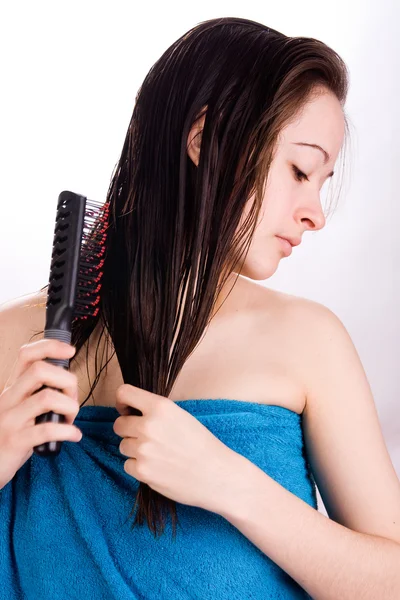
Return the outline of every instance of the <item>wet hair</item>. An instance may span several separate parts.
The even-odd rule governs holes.
[[[345,63],[335,51],[321,41],[306,37],[289,37],[260,23],[245,19],[229,17],[204,21],[192,28],[169,47],[151,68],[139,89],[119,160],[113,172],[106,199],[111,204],[99,315],[84,321],[73,322],[71,344],[77,347],[74,361],[97,326],[105,336],[107,350],[116,353],[124,382],[168,398],[179,372],[208,328],[217,297],[232,271],[240,272],[254,233],[270,168],[281,130],[296,119],[307,102],[324,93],[333,93],[343,107],[347,96],[349,77]],[[176,503],[140,482],[131,516],[137,510],[133,527],[146,521],[154,536],[164,532],[166,509],[170,511],[175,537],[177,520]],[[204,113],[205,119],[198,145],[201,150],[197,167],[188,155],[188,136],[192,126]],[[255,191],[251,209],[242,227],[237,231],[245,205]],[[96,377],[84,404],[92,394],[102,370],[98,371],[96,349]],[[348,122],[344,111],[346,135]]]

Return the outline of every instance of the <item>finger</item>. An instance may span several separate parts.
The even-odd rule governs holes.
[[[82,438],[82,432],[75,426],[68,424],[54,423],[49,422],[45,423],[39,424],[27,428],[24,433],[24,438],[23,442],[25,446],[26,451],[30,451],[35,447],[51,441],[68,441],[79,442]]]
[[[113,428],[114,432],[120,437],[129,437],[131,438],[138,437],[139,433],[141,433],[140,429],[143,422],[143,416],[121,416],[116,419],[114,423]]]
[[[20,416],[14,416],[15,421],[22,420],[35,422],[36,417],[51,411],[57,414],[61,414],[65,416],[65,423],[69,424],[73,423],[80,409],[78,401],[56,390],[49,388],[45,388],[38,393],[30,396],[26,401],[15,408],[16,411],[20,410]]]
[[[74,346],[58,340],[48,339],[43,339],[36,342],[26,344],[20,347],[17,358],[14,364],[4,389],[6,389],[12,385],[29,367],[33,362],[47,358],[64,359],[71,358],[75,353],[76,349]]]
[[[53,365],[44,361],[36,361],[28,367],[9,389],[5,392],[7,405],[10,408],[21,403],[38,390],[44,385],[59,390],[72,399],[77,401],[78,397],[77,384],[77,376],[65,369],[59,366]]]

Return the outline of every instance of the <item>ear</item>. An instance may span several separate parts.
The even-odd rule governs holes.
[[[189,156],[195,165],[198,166],[202,135],[206,113],[205,113],[194,122],[188,136],[187,147],[187,151]],[[204,109],[208,108],[206,104],[200,111],[202,113]]]

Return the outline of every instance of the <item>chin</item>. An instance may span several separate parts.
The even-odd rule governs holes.
[[[240,271],[240,275],[241,275],[255,281],[262,281],[267,279],[270,277],[276,272],[280,262],[270,260],[268,261],[266,260],[264,264],[260,262],[250,264],[246,261]]]

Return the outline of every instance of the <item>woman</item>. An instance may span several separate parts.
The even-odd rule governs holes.
[[[69,374],[49,365],[32,373],[31,366],[48,356],[66,357],[69,349],[45,340],[27,345],[28,333],[44,328],[46,290],[3,309],[1,317],[8,341],[3,350],[4,378],[2,423],[17,422],[17,408],[29,404],[16,400],[18,382],[38,379],[65,391],[29,405],[31,421],[7,440],[30,439],[30,448],[51,438],[78,442],[72,423],[84,432],[80,443],[67,444],[55,463],[31,456],[1,490],[1,532],[10,543],[3,575],[9,599],[21,589],[30,597],[144,598],[317,598],[394,597],[400,589],[397,566],[400,554],[400,488],[383,441],[370,390],[355,349],[339,320],[323,305],[265,288],[252,282],[269,278],[307,232],[323,229],[326,221],[319,198],[322,186],[331,177],[348,128],[344,108],[348,85],[347,68],[335,52],[317,39],[288,37],[259,23],[234,17],[203,22],[176,41],[150,70],[139,91],[123,149],[107,195],[111,212],[99,318],[74,323],[72,344],[76,349]],[[45,431],[32,423],[32,415],[55,409],[68,415],[68,423]],[[137,509],[134,532],[126,526],[127,508],[134,498]],[[314,477],[332,521],[317,510]],[[349,443],[348,428],[364,454],[362,461]],[[165,508],[169,508],[174,537],[166,536]],[[111,350],[105,373],[99,369],[98,357]],[[364,427],[351,427],[358,417]],[[365,493],[375,501],[366,506]]]

